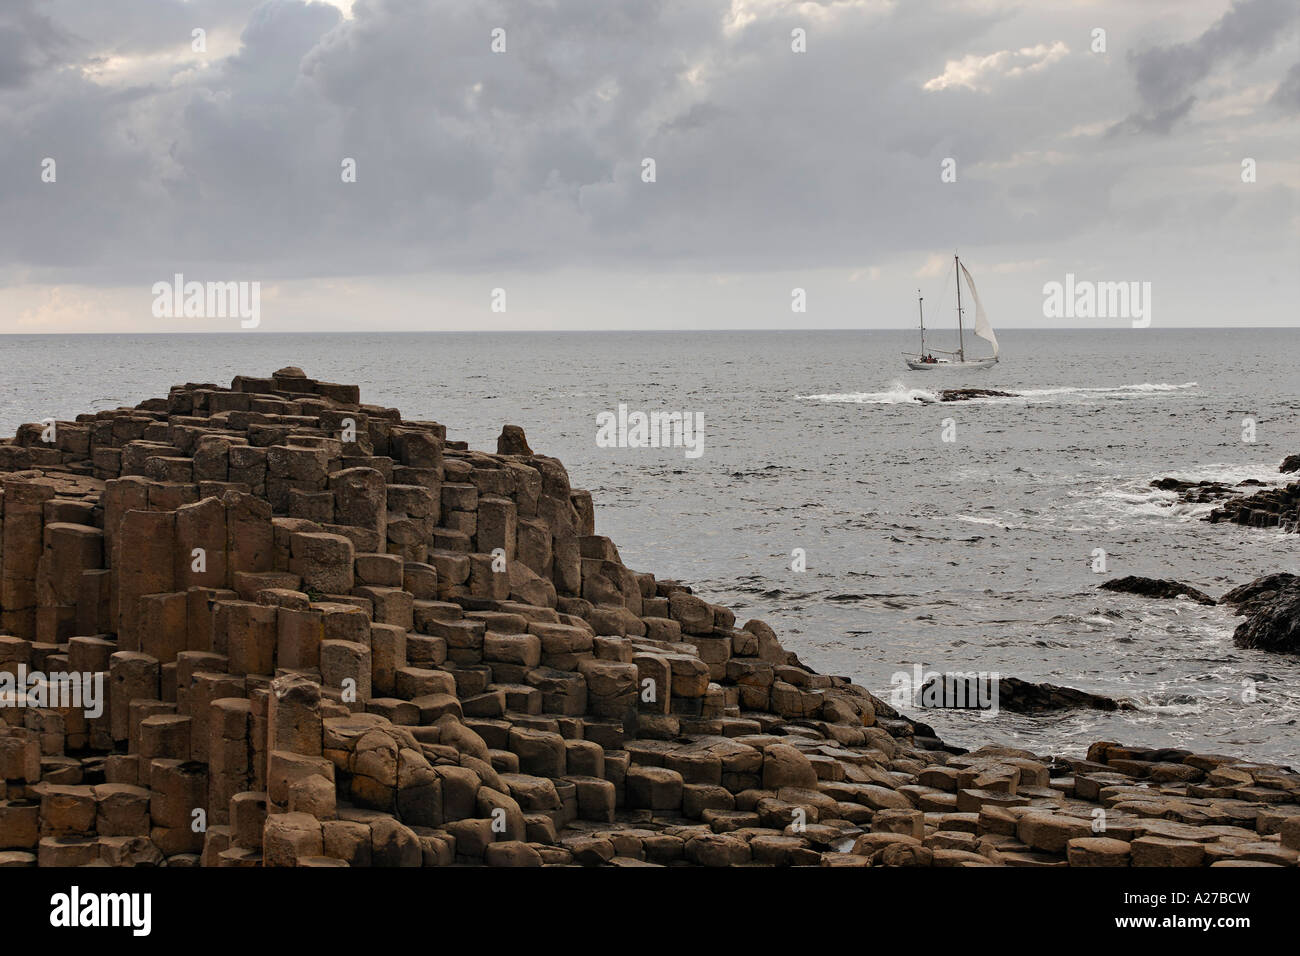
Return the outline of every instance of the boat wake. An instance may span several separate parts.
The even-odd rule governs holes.
[[[1174,392],[1197,388],[1198,382],[1180,384],[1160,383],[1143,383],[1111,387],[1061,387],[1021,390],[994,397],[979,396],[968,401],[1000,403],[1022,401],[1039,401],[1074,395],[1110,395],[1122,398]],[[796,395],[796,400],[821,402],[831,404],[930,404],[942,401],[942,390],[937,391],[909,387],[896,380],[887,390],[878,392],[857,392]]]
[[[817,401],[827,403],[877,404],[935,403],[939,401],[938,393],[917,388],[908,388],[896,383],[888,391],[866,393],[862,392],[810,395],[797,395],[796,400]]]
[[[1112,387],[1065,387],[1027,390],[1017,393],[1020,397],[1031,398],[1082,393],[1115,394],[1144,394],[1173,392],[1192,389],[1198,387],[1198,382],[1189,382],[1181,384],[1157,383],[1143,383]]]

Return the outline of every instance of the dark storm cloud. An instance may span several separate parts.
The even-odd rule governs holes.
[[[1086,51],[1087,25],[1043,18],[1017,27],[1013,11],[908,3],[733,6],[733,0],[537,4],[501,1],[358,0],[348,20],[329,4],[296,2],[23,3],[6,20],[8,86],[0,92],[0,215],[23,228],[0,231],[0,279],[138,283],[177,271],[221,270],[289,277],[568,266],[758,270],[865,264],[900,251],[931,248],[941,222],[944,242],[1041,243],[1104,228],[1116,213],[1109,198],[1138,156],[1118,137],[1101,135],[1134,109],[1131,75]],[[1197,101],[1191,91],[1217,64],[1262,55],[1291,17],[1273,0],[1240,2],[1194,41],[1153,48],[1135,57],[1141,107],[1121,129],[1171,134]],[[191,53],[190,32],[196,26],[240,40],[223,52]],[[961,190],[939,184],[940,162],[957,158]],[[43,157],[58,160],[57,186],[38,179]],[[808,53],[791,53],[790,30],[807,29]],[[507,30],[507,52],[490,52],[490,31]],[[357,161],[357,183],[339,180],[344,158]],[[640,179],[645,157],[657,161],[657,182]]]
[[[36,0],[10,0],[7,4],[0,7],[0,90],[21,88],[36,74],[57,60],[68,39],[37,7]]]
[[[1130,56],[1144,109],[1114,127],[1113,131],[1151,132],[1164,135],[1189,112],[1195,100],[1192,90],[1217,68],[1225,64],[1248,59],[1269,51],[1294,33],[1293,28],[1300,16],[1300,5],[1294,0],[1234,0],[1230,9],[1201,35],[1190,41],[1152,47]]]

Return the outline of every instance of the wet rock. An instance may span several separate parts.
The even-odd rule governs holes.
[[[1211,511],[1203,520],[1211,523],[1228,522],[1260,528],[1273,528],[1292,533],[1300,531],[1300,482],[1293,482],[1280,488],[1267,488],[1252,495],[1230,499]]]
[[[1015,393],[996,390],[971,387],[967,388],[947,389],[940,391],[940,402],[956,402],[989,397],[1016,397]]]
[[[1147,578],[1138,576],[1128,576],[1111,580],[1099,585],[1100,589],[1124,593],[1130,593],[1146,597],[1171,599],[1184,596],[1197,603],[1205,605],[1213,605],[1217,603],[1212,597],[1199,590],[1172,580]]]
[[[1017,713],[1032,714],[1074,709],[1093,709],[1111,711],[1131,708],[1130,703],[1076,689],[1045,683],[1033,683],[1013,677],[999,677],[994,681],[972,677],[968,678],[948,679],[939,686],[937,680],[931,680],[923,686],[920,696],[922,701],[934,701],[927,706],[939,706],[947,708],[978,709],[995,703],[998,708]]]
[[[1217,481],[1188,481],[1170,477],[1165,477],[1151,482],[1151,487],[1164,491],[1176,492],[1182,501],[1190,503],[1204,503],[1229,498],[1239,493],[1238,489],[1252,485],[1260,485],[1260,482],[1252,480],[1233,486]]]
[[[1300,584],[1300,576],[1285,572],[1280,572],[1263,576],[1229,591],[1220,598],[1220,603],[1237,607],[1237,614],[1246,614],[1275,600],[1282,591]]]
[[[999,682],[998,707],[1017,713],[1039,713],[1071,709],[1093,709],[1107,711],[1130,709],[1131,705],[1126,701],[1118,700],[1069,687],[1063,687],[1047,683],[1033,683],[1014,678],[1002,677]]]
[[[1235,646],[1293,653],[1300,653],[1300,580],[1292,575],[1278,574],[1262,578],[1225,596],[1237,596],[1238,614],[1245,614],[1248,619],[1236,628],[1233,639]]]

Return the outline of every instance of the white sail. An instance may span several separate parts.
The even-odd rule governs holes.
[[[975,334],[991,343],[993,350],[993,357],[997,358],[1000,350],[993,330],[986,314],[972,278],[964,263],[961,263],[961,271],[965,276],[967,284],[976,306],[976,316],[974,328]]]

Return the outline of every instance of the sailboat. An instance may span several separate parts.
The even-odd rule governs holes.
[[[912,370],[968,369],[973,370],[989,368],[998,362],[999,347],[970,273],[960,261],[958,256],[954,255],[957,290],[957,317],[959,336],[959,349],[955,352],[926,349],[923,307],[923,300],[918,289],[918,307],[920,314],[920,352],[914,355],[904,352],[905,363]],[[961,278],[964,274],[976,311],[974,334],[992,344],[993,353],[990,357],[967,359],[964,347],[963,311],[961,303]],[[935,357],[935,352],[947,358]]]

